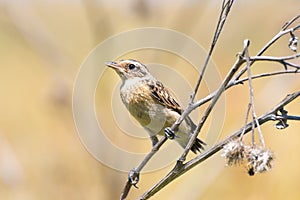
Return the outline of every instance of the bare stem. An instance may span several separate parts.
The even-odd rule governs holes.
[[[289,74],[293,74],[300,73],[300,71],[290,70],[285,70],[283,71],[277,71],[273,72],[265,73],[254,75],[250,78],[254,79],[266,77],[269,77],[278,75]],[[241,84],[249,80],[249,77],[245,77],[245,78],[238,80],[232,83],[235,85]]]
[[[230,70],[219,88],[218,88],[216,93],[212,99],[211,103],[210,104],[203,115],[203,116],[196,128],[186,147],[184,151],[179,159],[180,162],[184,162],[188,153],[192,146],[194,142],[202,128],[212,110],[221,95],[225,90],[226,86],[237,71],[239,68],[244,62],[242,58],[242,55],[240,55],[237,60],[236,62]],[[244,50],[243,53],[241,54],[244,54]]]
[[[254,91],[252,77],[251,79],[252,75],[250,64],[250,60],[249,51],[248,45],[246,48],[245,46],[245,55],[246,63],[248,78],[250,98],[250,102],[252,113],[253,122],[252,129],[252,143],[254,146],[254,123],[256,126],[259,134],[260,140],[260,141],[263,147],[265,147],[265,144],[262,132],[259,124],[257,118],[255,110],[254,101]]]
[[[287,23],[285,23],[289,25],[284,25],[281,31],[278,33],[257,53],[257,56],[260,56],[268,49],[279,39],[283,36],[290,33],[290,32],[294,32],[296,30],[300,28],[300,24],[297,25],[291,28],[287,29],[286,28],[292,24],[295,20],[299,18],[299,16],[297,16]],[[235,77],[233,80],[238,80],[246,71],[247,69],[246,65]],[[253,60],[251,61],[250,62],[250,67],[253,64],[254,60]]]
[[[282,30],[286,30],[290,25],[300,18],[300,14],[298,15],[293,18],[288,22],[286,22],[284,26],[283,25]]]
[[[251,107],[251,105],[249,102],[248,106],[245,119],[245,125],[242,133],[240,137],[240,141],[242,141],[242,139],[245,133],[246,129],[246,124],[248,123],[248,119]]]
[[[152,149],[146,156],[143,160],[139,165],[138,167],[134,169],[134,173],[132,179],[134,179],[138,177],[141,171],[149,161],[159,149],[167,140],[167,138],[165,135]],[[133,184],[131,182],[129,178],[128,179],[121,194],[120,200],[126,199],[127,196]]]
[[[223,0],[222,5],[222,9],[220,14],[219,17],[217,25],[211,45],[209,52],[207,56],[204,64],[200,75],[195,87],[193,94],[191,96],[190,103],[191,105],[194,101],[195,97],[197,93],[202,80],[207,67],[211,56],[213,52],[215,46],[217,42],[224,25],[226,21],[227,17],[234,2],[234,0]]]
[[[300,57],[300,53],[298,53],[293,55],[281,57],[267,56],[256,56],[248,58],[251,60],[249,61],[278,61],[280,62],[286,60],[290,60],[295,59],[299,57]]]

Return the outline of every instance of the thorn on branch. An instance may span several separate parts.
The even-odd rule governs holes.
[[[287,71],[288,70],[287,63],[283,61],[282,63],[285,70]]]
[[[297,52],[298,41],[298,37],[297,37],[292,33],[294,32],[290,32],[291,39],[290,37],[289,41],[288,46],[292,51]]]
[[[128,179],[133,186],[138,189],[138,187],[136,186],[139,181],[139,173],[137,172],[135,168],[133,169],[132,169],[128,175]]]
[[[243,52],[238,54],[241,59],[244,60],[245,60],[245,54],[248,49],[248,48],[250,44],[250,40],[249,39],[245,39],[244,41],[244,45]]]
[[[278,129],[284,129],[288,127],[289,126],[287,122],[287,115],[288,111],[284,110],[284,108],[282,108],[278,111],[282,114],[280,115],[277,113],[275,114],[278,116],[280,116],[283,118],[279,119],[279,122],[275,124],[275,127]]]
[[[296,16],[289,21],[284,24],[282,28],[282,31],[286,30],[290,25],[300,18],[300,15],[298,15]]]

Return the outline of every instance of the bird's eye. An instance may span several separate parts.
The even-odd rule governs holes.
[[[133,64],[129,64],[128,68],[131,70],[135,68],[136,66]]]

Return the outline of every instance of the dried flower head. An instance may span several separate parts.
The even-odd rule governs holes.
[[[263,148],[255,146],[250,146],[252,147],[248,147],[246,151],[246,156],[248,163],[248,172],[251,176],[255,174],[256,173],[262,173],[268,171],[272,168],[272,162],[274,159],[273,153],[270,150]]]
[[[245,157],[245,146],[243,142],[237,139],[238,140],[233,140],[227,143],[223,148],[223,152],[221,156],[224,157],[226,161],[226,165],[230,166],[234,165],[241,164]]]

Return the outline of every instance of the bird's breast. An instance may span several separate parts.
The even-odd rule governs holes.
[[[132,116],[144,127],[152,133],[157,134],[163,134],[164,127],[170,127],[176,120],[180,116],[177,112],[172,110],[157,102],[154,98],[147,83],[143,81],[131,81],[129,82],[125,82],[121,87],[120,94],[123,102],[129,111]]]
[[[131,80],[133,81],[126,81],[121,87],[120,93],[122,101],[125,105],[133,117],[134,117],[143,125],[149,124],[151,120],[149,114],[152,104],[153,106],[154,101],[151,96],[148,86],[142,81],[137,81]]]

